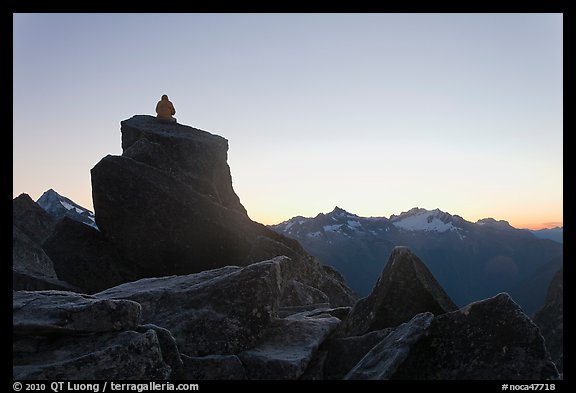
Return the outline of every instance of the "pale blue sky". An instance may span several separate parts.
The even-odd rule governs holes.
[[[49,187],[91,209],[90,169],[106,154],[121,154],[119,122],[136,114],[152,114],[160,95],[167,94],[176,107],[178,121],[228,138],[230,163],[235,190],[253,219],[269,225],[297,215],[312,216],[338,206],[363,216],[390,216],[414,207],[437,208],[473,221],[487,216],[507,220],[518,227],[562,224],[563,162],[563,20],[561,14],[15,14],[14,19],[14,182],[14,196],[26,191],[35,200]]]

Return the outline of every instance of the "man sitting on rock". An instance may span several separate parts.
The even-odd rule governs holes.
[[[156,107],[157,119],[164,122],[176,122],[176,118],[171,117],[175,114],[175,109],[171,101],[170,102],[167,95],[162,95],[161,100],[158,102]]]

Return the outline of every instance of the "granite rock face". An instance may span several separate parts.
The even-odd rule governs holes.
[[[368,352],[343,379],[349,379],[376,380],[389,379],[393,376],[397,369],[405,360],[409,355],[413,346],[425,333],[434,318],[433,314],[426,312],[415,316],[409,321],[402,324],[384,338]]]
[[[438,315],[458,309],[420,259],[405,247],[395,247],[375,286],[369,296],[358,301],[354,306],[349,316],[343,324],[339,336],[350,336],[361,335],[367,332],[396,326],[411,319],[414,315],[424,312],[429,312]]]
[[[60,289],[68,288],[67,284],[58,279],[51,259],[47,256],[42,247],[42,243],[49,236],[57,222],[39,206],[26,194],[22,194],[13,199],[13,289],[19,290]]]
[[[179,352],[169,332],[156,326],[139,326],[141,308],[139,304],[128,300],[118,300],[98,299],[91,296],[62,291],[13,291],[13,379],[56,379],[60,380],[77,379],[167,379],[181,364]]]
[[[339,324],[340,320],[328,314],[322,314],[315,316],[309,316],[299,314],[273,321],[263,334],[256,346],[238,355],[244,366],[249,379],[276,379],[298,379],[303,375],[320,346],[329,335]]]
[[[43,249],[50,258],[58,277],[87,293],[93,293],[124,283],[134,275],[134,269],[105,238],[101,232],[94,228],[65,216],[55,227],[52,233],[43,244]]]
[[[127,380],[158,380],[167,379],[171,373],[171,367],[164,362],[160,345],[155,330],[149,330],[144,333],[129,331],[72,337],[65,336],[45,338],[34,337],[16,338],[13,343],[13,379],[70,380],[108,380],[112,379]]]
[[[323,350],[326,354],[322,367],[322,379],[335,380],[343,379],[366,354],[394,330],[394,328],[387,328],[381,330],[369,332],[361,336],[356,336],[332,339],[327,342]]]
[[[116,300],[98,299],[88,295],[83,295],[71,292],[51,290],[47,291],[13,291],[13,335],[45,335],[57,333],[62,334],[75,334],[101,332],[107,332],[132,329],[137,326],[140,318],[141,308],[138,303],[126,300]]]
[[[306,253],[296,241],[289,239],[250,219],[234,191],[227,161],[228,144],[226,139],[195,128],[175,123],[163,123],[151,116],[138,115],[121,122],[123,156],[106,156],[91,170],[93,195],[96,222],[104,237],[135,270],[130,280],[171,275],[182,275],[229,266],[242,266],[283,255],[309,265],[305,275],[294,279],[301,283],[324,292],[333,306],[349,306],[356,298],[341,278],[323,269],[321,265]]]
[[[289,262],[288,258],[279,257],[272,260],[253,264],[243,268],[232,266],[190,275],[143,279],[112,288],[94,295],[101,299],[124,299],[138,302],[142,307],[142,321],[168,329],[174,336],[181,352],[192,357],[234,354],[255,344],[272,320],[278,307],[284,284],[282,278],[282,264]]]
[[[538,328],[513,300],[507,294],[503,293],[491,298],[473,303],[457,311],[435,317],[425,333],[411,348],[407,357],[389,377],[393,379],[479,379],[536,380],[557,379],[559,374],[548,353]]]
[[[545,339],[547,348],[559,371],[563,372],[563,267],[554,276],[549,286],[545,304],[542,309],[537,312],[534,317],[534,321],[540,328],[542,334]]]

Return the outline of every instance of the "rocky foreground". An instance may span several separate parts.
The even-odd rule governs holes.
[[[308,255],[299,244],[250,220],[234,191],[226,159],[227,140],[184,125],[159,123],[152,116],[135,116],[121,123],[123,156],[106,156],[92,170],[93,195],[97,228],[66,218],[56,222],[25,194],[13,200],[13,378],[18,379],[365,379],[559,379],[558,369],[551,358],[540,330],[505,292],[458,309],[420,259],[405,247],[395,247],[370,295],[358,301],[339,273]],[[558,327],[558,290],[550,295],[549,309],[538,315],[554,314],[555,321],[548,330],[553,338]]]

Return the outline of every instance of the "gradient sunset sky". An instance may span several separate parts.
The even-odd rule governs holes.
[[[92,210],[90,170],[106,154],[121,155],[120,122],[136,114],[152,114],[161,95],[166,93],[174,104],[179,122],[223,136],[229,140],[229,161],[235,190],[253,220],[270,225],[298,215],[309,216],[331,211],[336,205],[360,216],[389,216],[417,207],[442,210],[474,221],[486,217],[507,220],[517,228],[539,228],[563,225],[563,19],[562,14],[13,14],[13,196],[27,192],[35,201],[49,187]]]

